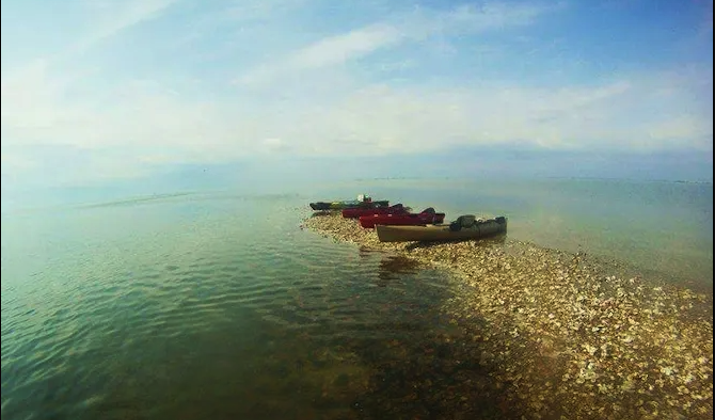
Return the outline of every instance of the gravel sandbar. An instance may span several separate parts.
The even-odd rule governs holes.
[[[388,252],[414,259],[421,264],[448,270],[457,283],[458,292],[443,308],[471,341],[480,343],[479,353],[470,355],[483,367],[488,368],[493,378],[509,389],[509,403],[519,405],[528,418],[563,419],[604,418],[633,419],[711,419],[713,412],[713,332],[712,297],[679,287],[652,284],[638,276],[628,278],[616,275],[600,265],[592,263],[584,254],[572,254],[539,247],[533,244],[505,239],[429,244],[407,243],[389,244],[379,242],[374,231],[361,228],[356,220],[345,219],[337,212],[315,214],[305,220],[303,226],[338,241],[349,241],[371,250]]]

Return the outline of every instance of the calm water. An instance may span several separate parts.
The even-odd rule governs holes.
[[[449,363],[465,351],[460,332],[440,311],[441,304],[460,289],[438,271],[419,270],[404,261],[333,242],[298,228],[308,201],[329,196],[275,196],[249,197],[224,193],[182,195],[4,215],[2,221],[2,417],[9,419],[186,419],[209,418],[282,419],[419,418],[449,416],[449,407],[470,404],[474,413],[497,419],[499,394],[475,391],[466,402],[449,394],[461,384],[485,377],[476,365]],[[462,213],[498,213],[510,216],[510,236],[556,246],[615,256],[674,276],[679,281],[712,286],[712,185],[549,180],[528,185],[516,183],[491,184],[451,180],[432,182],[427,188],[410,181],[373,181],[326,187],[319,193],[349,198],[362,191],[418,207],[433,205],[453,216]],[[428,393],[418,387],[429,382]]]
[[[389,197],[394,203],[402,201],[419,211],[429,206],[445,212],[450,220],[461,214],[505,215],[509,217],[509,237],[531,241],[545,246],[575,252],[581,251],[631,264],[637,270],[697,289],[712,292],[713,280],[713,185],[704,183],[652,182],[617,180],[561,179],[488,181],[451,179],[430,181],[406,180],[365,181],[332,188],[326,193],[349,195],[356,190],[369,191],[374,198]]]

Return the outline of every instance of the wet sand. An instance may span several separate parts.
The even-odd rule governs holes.
[[[561,419],[611,418],[618,419],[711,419],[713,411],[713,330],[712,297],[679,287],[652,283],[648,278],[624,276],[623,271],[599,262],[583,254],[570,254],[500,237],[489,240],[431,244],[409,243],[392,244],[380,243],[374,231],[361,228],[356,220],[343,219],[339,212],[315,214],[305,220],[303,226],[335,240],[353,242],[364,249],[384,252],[405,257],[419,264],[447,270],[455,280],[456,295],[442,308],[471,350],[454,363],[472,365],[481,372],[486,372],[503,392],[503,399],[494,403],[510,407],[505,412],[522,414],[526,418]],[[462,418],[459,411],[468,412],[471,395],[460,395],[451,418]]]

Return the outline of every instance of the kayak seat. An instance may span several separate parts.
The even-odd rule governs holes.
[[[476,223],[476,219],[474,215],[463,215],[458,217],[457,221],[459,222],[462,227],[469,228],[473,227]]]
[[[476,225],[477,221],[474,215],[461,215],[454,221],[450,223],[449,228],[452,231],[458,231],[464,228],[471,228]]]

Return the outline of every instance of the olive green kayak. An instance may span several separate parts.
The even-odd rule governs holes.
[[[460,216],[455,222],[447,224],[409,226],[377,225],[375,227],[378,237],[381,242],[438,241],[456,241],[477,239],[501,233],[506,232],[507,228],[507,220],[504,216],[486,220],[476,219],[471,215]]]

